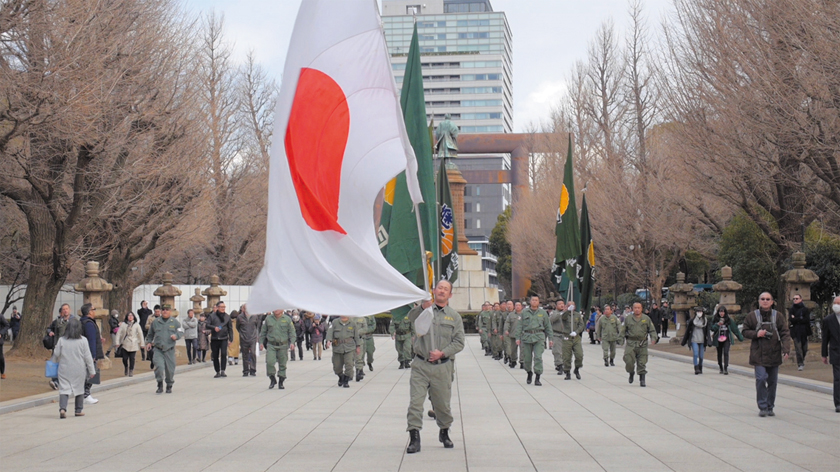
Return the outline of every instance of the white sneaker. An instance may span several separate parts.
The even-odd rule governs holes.
[[[98,403],[99,400],[90,395],[84,399],[84,403],[89,404],[94,404]]]
[[[798,367],[798,371],[803,371],[804,369],[804,365],[799,365]]]

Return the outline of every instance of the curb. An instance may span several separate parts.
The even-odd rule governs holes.
[[[833,385],[826,382],[802,379],[788,375],[780,374],[778,378],[778,384],[786,385],[829,395],[833,395]],[[648,352],[650,356],[659,357],[670,360],[689,364],[693,364],[693,358],[688,356],[658,351],[649,348]],[[754,378],[755,375],[753,370],[739,366],[731,366],[727,369],[730,373],[744,376]],[[717,363],[710,361],[704,360],[704,367],[718,367]]]
[[[19,411],[43,405],[57,402],[57,392],[51,392],[7,401],[0,403],[0,415]],[[149,372],[132,377],[126,377],[110,380],[98,385],[93,385],[90,392],[101,392],[150,381],[154,379],[154,372]],[[212,366],[212,363],[199,363],[199,364],[176,366],[176,373],[182,373],[205,368]]]

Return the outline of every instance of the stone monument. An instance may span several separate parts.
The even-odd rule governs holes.
[[[805,269],[806,255],[802,252],[797,251],[792,256],[792,263],[794,268],[784,273],[781,278],[785,285],[785,299],[778,304],[783,310],[786,310],[787,305],[792,299],[793,295],[797,294],[801,296],[804,305],[812,311],[817,308],[817,304],[811,300],[811,284],[815,283],[819,281],[819,277],[813,270]]]
[[[671,343],[679,343],[686,330],[686,323],[689,311],[696,306],[696,295],[693,284],[685,283],[685,274],[681,272],[677,272],[677,283],[669,287],[669,291],[674,294],[674,300],[671,308],[676,311],[677,318],[676,323],[676,334],[670,340]]]
[[[716,284],[712,287],[714,291],[720,294],[719,306],[725,307],[730,314],[735,314],[740,313],[741,307],[737,304],[736,297],[737,292],[742,290],[742,285],[732,280],[732,268],[728,266],[724,266],[721,270],[722,281]]]
[[[203,312],[201,305],[202,302],[205,301],[205,297],[201,296],[200,291],[201,293],[201,288],[194,288],[194,295],[189,299],[193,304],[192,308],[196,316]]]
[[[173,316],[177,318],[179,314],[175,304],[175,297],[181,296],[182,291],[173,285],[174,276],[169,272],[165,272],[162,277],[163,285],[157,288],[152,294],[159,297],[161,307],[168,303],[172,308],[171,312]]]
[[[210,282],[211,286],[207,288],[201,293],[207,297],[207,305],[204,311],[207,314],[211,313],[214,306],[220,301],[222,296],[226,296],[228,292],[220,288],[220,279],[217,274],[210,277]]]

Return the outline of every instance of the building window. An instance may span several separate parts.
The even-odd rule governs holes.
[[[406,14],[409,15],[417,15],[421,14],[421,5],[407,5],[406,8]]]
[[[475,194],[476,196],[480,196],[480,186],[476,186],[475,189]]]
[[[472,222],[471,219],[465,219],[464,228],[465,229],[471,229]]]
[[[476,229],[481,229],[481,221],[480,219],[476,219]]]
[[[479,212],[481,211],[480,208],[480,203],[476,203],[475,206],[475,212]]]

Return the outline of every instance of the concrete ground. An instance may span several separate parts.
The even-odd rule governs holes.
[[[229,367],[227,379],[214,379],[212,369],[197,369],[177,375],[173,394],[155,395],[153,380],[95,393],[101,402],[85,407],[86,417],[59,420],[57,403],[0,415],[4,435],[0,450],[1,470],[168,471],[229,470],[254,471],[508,471],[605,470],[628,471],[690,470],[836,471],[840,462],[840,420],[829,395],[786,385],[779,386],[775,418],[759,418],[752,378],[739,375],[722,376],[713,368],[696,377],[690,364],[651,356],[647,389],[629,383],[621,361],[609,368],[603,366],[600,347],[586,344],[583,380],[565,381],[554,373],[550,351],[543,354],[547,370],[541,388],[525,384],[525,371],[509,368],[484,356],[476,336],[468,336],[466,349],[457,358],[457,371],[452,396],[454,449],[444,449],[437,439],[438,428],[433,420],[426,418],[420,454],[405,454],[409,370],[398,370],[392,340],[378,337],[374,371],[348,389],[338,388],[327,350],[321,362],[310,359],[290,363],[286,390],[268,390],[264,365],[260,365],[257,377],[243,378],[237,367]]]

